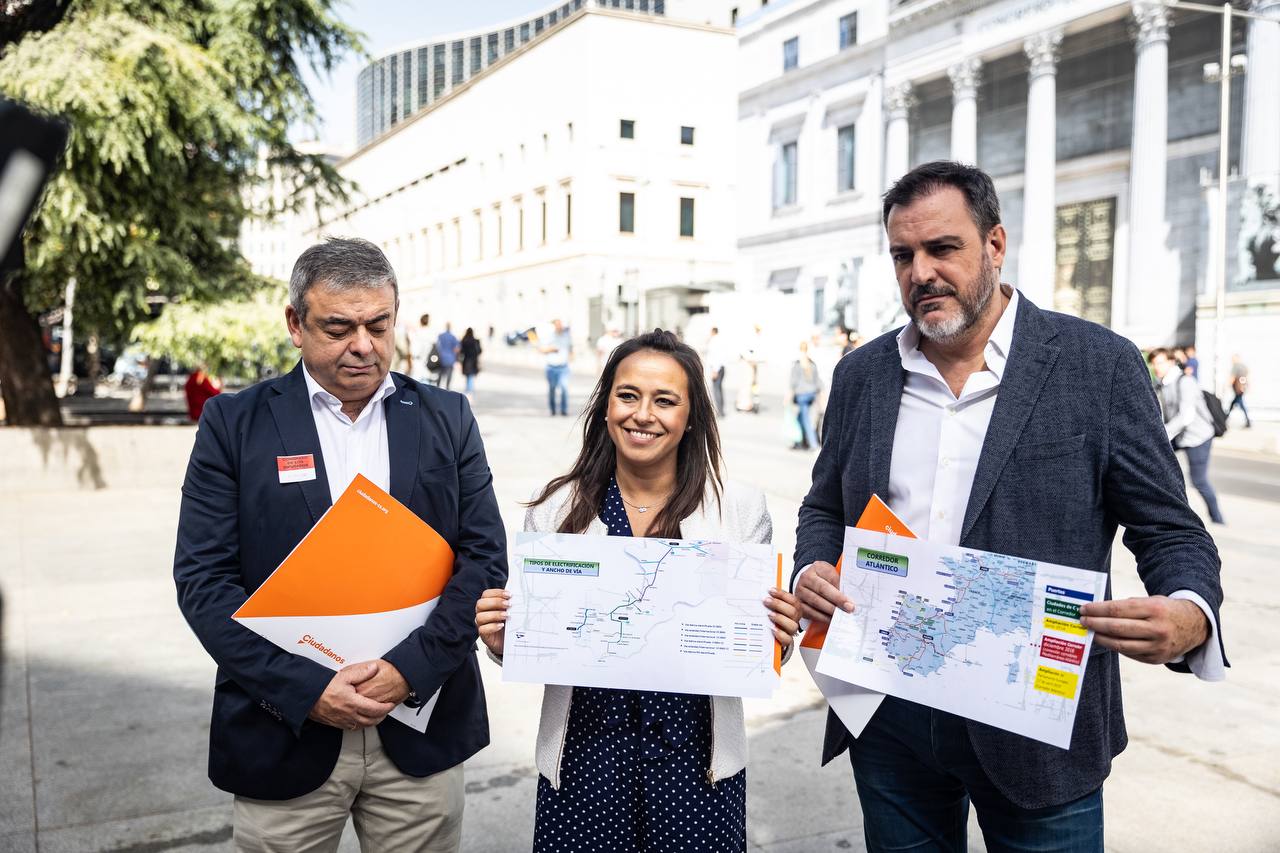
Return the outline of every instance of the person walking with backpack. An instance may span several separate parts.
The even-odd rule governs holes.
[[[1218,524],[1225,524],[1216,495],[1208,475],[1211,446],[1217,430],[1198,382],[1193,376],[1184,372],[1181,365],[1176,362],[1168,349],[1158,348],[1149,353],[1148,359],[1157,383],[1157,392],[1167,433],[1175,449],[1186,451],[1192,483],[1206,503],[1211,520]]]

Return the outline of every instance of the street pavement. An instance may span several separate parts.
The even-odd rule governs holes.
[[[229,851],[231,798],[210,785],[204,773],[213,666],[177,612],[170,572],[182,466],[169,461],[145,486],[74,491],[31,483],[29,489],[0,495],[0,591],[3,597],[3,692],[0,696],[0,851]],[[1280,462],[1262,453],[1225,449],[1213,457],[1228,526],[1212,528],[1224,561],[1223,629],[1233,667],[1226,682],[1211,684],[1126,660],[1122,666],[1130,741],[1105,789],[1108,849],[1116,851],[1280,851],[1280,666],[1273,651],[1280,606],[1275,554],[1280,546]],[[782,689],[772,700],[749,700],[748,836],[751,851],[798,853],[863,849],[860,816],[847,759],[818,767],[825,706],[797,660],[786,669]],[[502,853],[529,849],[537,775],[532,762],[540,689],[502,682],[500,669],[483,659],[493,743],[468,763],[464,851]],[[568,465],[578,444],[580,421],[547,416],[544,384],[537,370],[507,368],[482,374],[476,407],[508,530],[519,530],[523,514],[519,502]],[[729,477],[766,490],[778,548],[792,552],[797,507],[807,485],[814,454],[789,450],[790,425],[776,397],[766,395],[760,415],[731,415],[721,424]],[[1141,594],[1132,559],[1117,541],[1113,570],[1116,597]],[[586,396],[588,380],[576,378],[571,387],[575,412]],[[973,816],[970,850],[984,850]],[[357,849],[349,827],[343,850]]]

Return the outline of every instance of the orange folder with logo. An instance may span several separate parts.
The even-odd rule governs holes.
[[[883,699],[882,694],[818,673],[816,667],[827,633],[828,624],[810,624],[802,636],[799,652],[816,685],[827,700],[831,708],[854,737],[859,735]],[[913,533],[878,496],[872,495],[854,526],[861,529],[881,531],[915,539]],[[841,573],[843,557],[835,565],[837,574]]]
[[[426,621],[453,573],[454,554],[450,546],[432,527],[361,474],[356,476],[348,488],[263,584],[249,598],[231,617],[285,650],[310,658],[335,671],[353,663],[378,659]],[[423,732],[435,701],[434,695],[429,701],[411,708],[400,704],[390,716]]]

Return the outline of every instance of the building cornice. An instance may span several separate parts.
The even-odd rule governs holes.
[[[787,72],[739,93],[739,112],[773,106],[807,97],[814,92],[814,83],[822,79],[823,89],[880,73],[885,63],[885,49],[888,42],[886,36],[841,51],[815,63]]]

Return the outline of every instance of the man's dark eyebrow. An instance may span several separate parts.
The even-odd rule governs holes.
[[[957,235],[942,235],[942,236],[931,238],[923,241],[925,245],[935,245],[943,243],[958,243],[963,244],[964,242],[963,238]]]
[[[331,316],[321,320],[321,325],[330,326],[349,326],[358,325],[355,321],[348,318],[337,316]],[[363,325],[371,325],[388,321],[391,316],[390,312],[386,312],[370,319]]]

